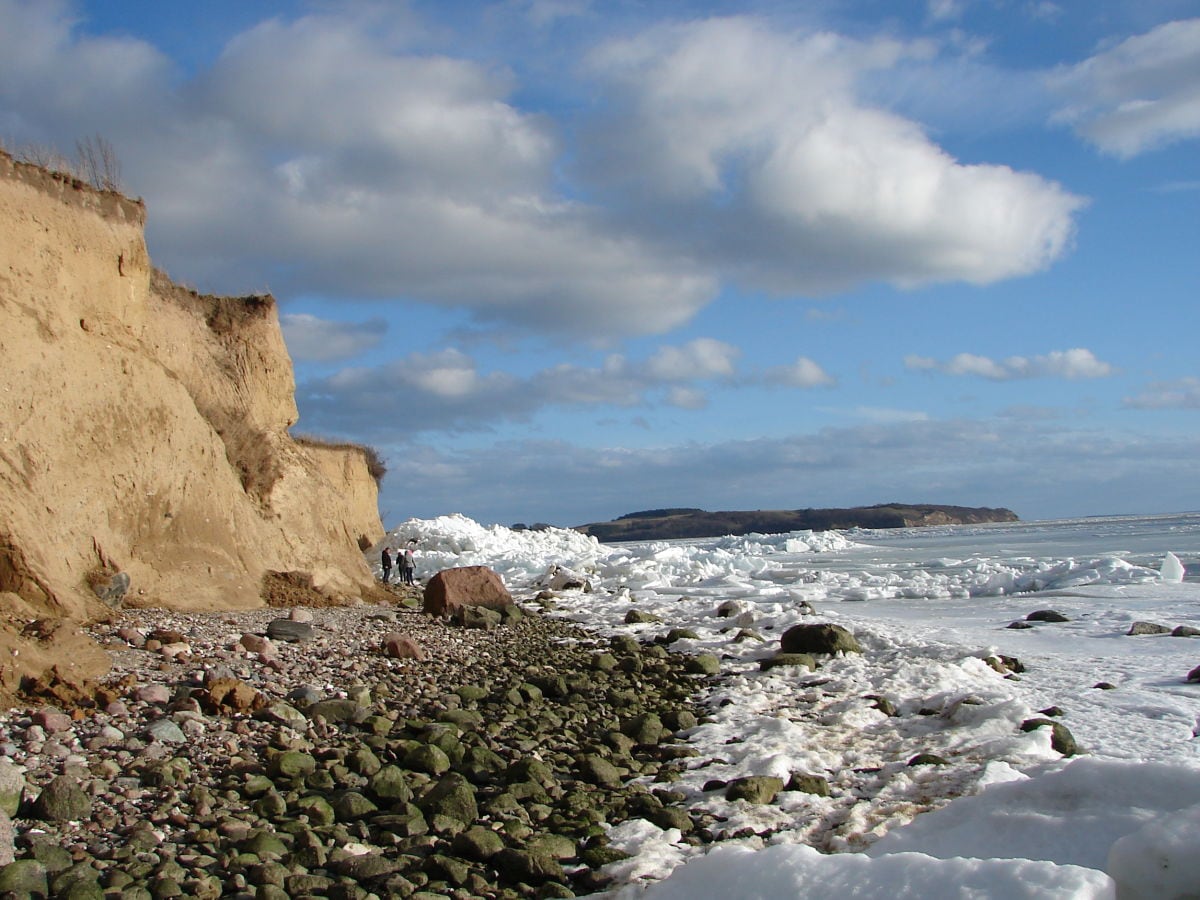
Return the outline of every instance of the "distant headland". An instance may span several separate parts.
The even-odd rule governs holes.
[[[978,508],[947,505],[886,503],[867,507],[781,510],[720,511],[712,512],[697,508],[671,508],[650,510],[626,514],[612,521],[577,526],[577,530],[607,542],[712,537],[753,533],[771,534],[800,530],[831,530],[855,528],[895,528],[953,524],[972,524],[1020,521],[1015,513],[1005,508]]]

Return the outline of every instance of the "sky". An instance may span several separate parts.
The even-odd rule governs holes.
[[[805,508],[897,502],[1009,507],[1023,519],[1200,510],[1200,307],[1200,5],[1194,0],[817,0],[813,3],[557,0],[478,2],[91,2],[0,0],[0,140],[10,151],[54,147],[70,155],[79,141],[99,136],[115,149],[125,191],[146,201],[149,254],[176,281],[211,294],[273,293],[296,374],[299,433],[372,445],[388,465],[379,500],[385,525],[459,511],[481,522],[575,525],[656,507]]]

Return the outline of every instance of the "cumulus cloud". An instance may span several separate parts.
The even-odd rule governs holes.
[[[1167,22],[1144,34],[1128,38],[1074,66],[1057,70],[1051,78],[1050,85],[1066,98],[1067,104],[1057,114],[1058,120],[1068,123],[1084,138],[1106,152],[1125,159],[1170,143],[1200,136],[1200,18]]]
[[[687,251],[715,261],[727,277],[780,293],[813,294],[877,279],[908,287],[954,279],[982,284],[1043,269],[1068,248],[1081,200],[1051,181],[1001,165],[962,164],[932,142],[916,123],[861,100],[858,83],[928,54],[928,45],[887,40],[859,41],[833,34],[778,31],[752,18],[725,18],[655,28],[633,38],[608,42],[589,56],[589,67],[610,98],[609,116],[584,145],[588,175],[606,188],[637,228],[653,227],[660,239],[669,234]]]
[[[157,263],[207,290],[239,294],[268,282],[274,293],[407,299],[464,310],[479,321],[591,338],[661,333],[686,321],[716,294],[716,276],[686,256],[606,223],[601,215],[558,190],[556,168],[564,150],[553,122],[522,110],[510,98],[518,83],[506,68],[405,47],[410,37],[374,4],[353,5],[328,14],[266,21],[234,37],[211,67],[185,79],[145,42],[94,38],[78,32],[62,3],[31,4],[0,0],[0,86],[3,122],[14,120],[18,131],[70,148],[80,133],[111,133],[133,191],[145,197],[151,210],[146,233]]]
[[[157,264],[207,290],[239,294],[267,283],[275,294],[402,299],[462,310],[478,324],[601,339],[664,333],[689,320],[727,284],[807,296],[880,280],[904,286],[959,280],[982,284],[1043,269],[1068,248],[1080,199],[1041,177],[996,165],[963,165],[937,146],[916,123],[864,100],[861,84],[930,54],[927,44],[852,39],[825,32],[779,30],[760,18],[729,18],[660,27],[595,48],[578,89],[597,101],[576,106],[561,123],[519,106],[524,86],[507,66],[425,50],[410,10],[390,11],[385,4],[317,5],[312,16],[268,19],[232,38],[216,60],[196,74],[181,72],[145,41],[91,37],[77,29],[65,4],[0,1],[0,119],[20,131],[71,146],[81,132],[111,134],[133,191],[149,202],[148,239]],[[533,0],[512,7],[545,23],[590,12],[584,2]]]
[[[764,381],[769,384],[791,387],[804,388],[835,385],[836,380],[830,375],[816,362],[806,357],[799,357],[790,365],[770,368],[764,374]]]
[[[487,430],[506,422],[526,422],[542,410],[554,408],[630,408],[661,403],[687,410],[703,409],[708,401],[703,384],[732,382],[737,375],[733,364],[738,349],[719,341],[702,337],[682,345],[661,347],[642,362],[617,354],[610,355],[597,367],[559,363],[522,378],[501,372],[483,373],[474,359],[458,349],[412,354],[382,366],[347,368],[335,374],[300,384],[296,395],[303,415],[312,419],[304,427],[325,432],[365,434],[369,440],[397,439],[404,434]],[[403,415],[381,416],[379,411],[391,409]]]
[[[1176,380],[1156,382],[1151,384],[1141,393],[1124,401],[1125,406],[1144,409],[1200,409],[1200,378],[1192,377],[1184,377]]]
[[[293,360],[300,362],[333,362],[351,359],[368,350],[378,346],[389,328],[385,319],[377,317],[361,323],[332,321],[308,314],[281,314],[280,323],[289,352]]]
[[[939,371],[953,375],[971,375],[999,381],[1040,377],[1054,377],[1074,380],[1108,377],[1116,373],[1115,367],[1097,358],[1089,349],[1075,348],[1064,351],[1055,351],[1035,357],[1013,356],[1000,360],[964,352],[942,362],[932,358],[916,355],[906,356],[905,367],[912,371]]]

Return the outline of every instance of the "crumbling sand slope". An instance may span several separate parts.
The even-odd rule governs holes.
[[[261,604],[263,579],[273,572],[303,572],[329,601],[354,601],[374,584],[360,549],[384,536],[376,505],[376,487],[363,452],[295,442],[287,431],[297,421],[293,375],[272,297],[215,298],[182,289],[152,269],[144,241],[142,204],[109,192],[100,192],[0,154],[0,584],[0,693],[11,690],[21,676],[49,661],[84,671],[103,664],[84,651],[46,654],[48,628],[28,629],[31,619],[87,621],[108,612],[88,585],[104,569],[127,572],[132,583],[125,604],[192,609],[244,608]]]

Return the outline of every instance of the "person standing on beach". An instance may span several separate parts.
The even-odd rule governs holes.
[[[414,573],[415,567],[414,547],[416,543],[415,539],[411,539],[400,555],[399,562],[402,583],[415,587]]]
[[[389,548],[385,546],[382,551],[381,561],[382,571],[382,579],[385,584],[389,583],[393,563]]]

